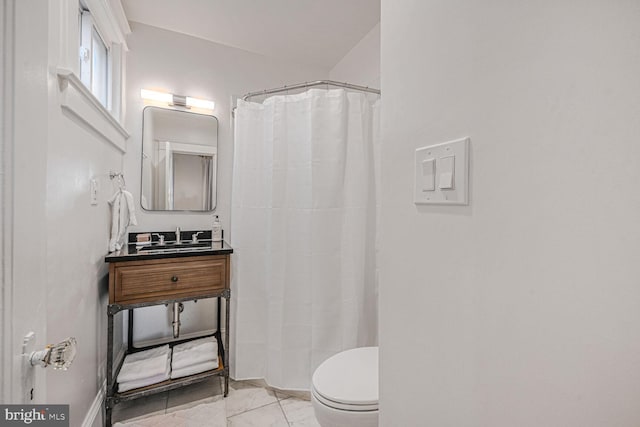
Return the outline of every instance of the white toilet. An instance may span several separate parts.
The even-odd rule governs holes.
[[[316,418],[322,427],[378,427],[378,347],[363,347],[345,351],[337,354],[324,361],[315,371],[312,378],[311,398]]]

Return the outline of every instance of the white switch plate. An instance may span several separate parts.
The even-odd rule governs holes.
[[[90,197],[91,205],[97,205],[98,203],[98,184],[96,179],[91,179],[90,182]]]
[[[416,149],[415,154],[415,167],[414,200],[414,204],[435,204],[468,205],[469,153],[470,138],[461,139]],[[423,162],[431,158],[435,159],[435,191],[423,191]],[[440,188],[440,181],[443,162],[451,162],[451,157],[453,157],[453,188]]]

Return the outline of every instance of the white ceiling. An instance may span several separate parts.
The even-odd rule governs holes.
[[[380,20],[380,0],[164,0],[122,0],[123,7],[129,20],[170,30],[272,57],[331,68],[343,58]]]

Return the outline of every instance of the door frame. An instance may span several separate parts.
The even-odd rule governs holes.
[[[2,265],[0,272],[0,317],[1,321],[0,362],[0,375],[2,379],[0,387],[0,402],[12,402],[13,388],[16,374],[13,369],[13,246],[13,180],[14,162],[13,158],[14,142],[14,80],[15,0],[5,0],[0,8],[0,22],[2,22],[2,31],[0,31],[0,46],[2,46],[2,65],[0,69],[0,101],[0,115],[1,119],[0,136],[0,254]]]

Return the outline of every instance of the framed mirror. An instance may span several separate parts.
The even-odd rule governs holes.
[[[144,210],[153,211],[196,211],[209,212],[214,210],[216,206],[217,143],[218,121],[215,116],[179,110],[150,106],[146,106],[143,111],[141,182],[141,205]]]

